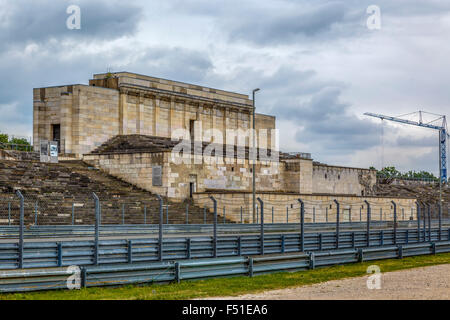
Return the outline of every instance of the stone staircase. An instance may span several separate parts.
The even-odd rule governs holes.
[[[154,194],[141,189],[92,167],[81,161],[64,161],[57,164],[41,163],[37,161],[22,161],[0,160],[0,224],[5,224],[6,220],[8,203],[10,203],[10,212],[15,224],[17,224],[19,213],[19,200],[14,194],[16,190],[21,190],[25,198],[25,220],[27,225],[35,224],[35,216],[37,211],[38,225],[72,224],[72,206],[75,213],[75,224],[94,224],[94,203],[91,192],[96,192],[101,201],[101,224],[121,224],[123,205],[125,209],[125,224],[144,224],[144,208],[146,208],[146,224],[159,223],[159,202]],[[168,202],[164,198],[164,204],[169,204],[169,224],[184,224],[186,220],[186,203],[180,203]],[[189,224],[204,223],[204,210],[189,203]],[[213,215],[207,212],[207,223],[212,223]],[[166,222],[166,207],[164,213],[164,222]]]

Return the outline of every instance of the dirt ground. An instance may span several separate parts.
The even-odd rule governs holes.
[[[450,300],[450,264],[442,265],[384,273],[381,273],[381,281],[371,281],[370,283],[374,284],[381,283],[381,289],[368,289],[367,283],[369,275],[362,277],[331,281],[318,284],[294,288],[269,291],[255,294],[248,294],[235,297],[216,297],[211,299],[219,299],[230,300],[234,299],[253,300],[331,300],[335,299],[350,300],[378,300],[382,299],[395,300],[399,299],[416,300]]]

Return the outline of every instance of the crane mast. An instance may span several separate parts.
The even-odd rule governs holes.
[[[442,183],[447,183],[447,139],[449,136],[447,129],[446,116],[442,115],[437,120],[443,119],[442,126],[435,125],[430,123],[424,123],[422,117],[423,111],[419,111],[419,121],[413,121],[401,118],[372,113],[364,113],[364,115],[381,119],[400,123],[410,125],[427,128],[439,131],[439,158],[440,178]]]

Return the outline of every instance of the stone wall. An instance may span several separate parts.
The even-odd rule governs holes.
[[[415,206],[416,199],[408,198],[366,197],[330,195],[296,194],[269,192],[264,193],[258,192],[256,197],[260,197],[264,203],[264,220],[268,223],[272,223],[272,207],[274,214],[274,223],[299,222],[300,216],[300,205],[298,201],[299,197],[305,204],[305,222],[335,222],[337,218],[337,206],[334,200],[338,201],[340,205],[340,222],[361,221],[367,221],[367,206],[364,201],[366,200],[370,203],[371,209],[371,221],[392,221],[394,216],[393,204],[390,202],[394,200],[397,205],[397,220],[408,220],[417,218],[416,205]],[[253,222],[252,207],[252,193],[248,192],[210,192],[206,193],[194,193],[194,203],[200,207],[206,207],[212,213],[212,202],[209,198],[210,194],[217,200],[218,210],[218,215],[223,215],[223,208],[226,207],[226,218],[233,221],[239,222],[242,208],[244,222]]]
[[[60,124],[61,130],[61,151],[66,154],[73,154],[79,157],[84,153],[87,153],[108,139],[119,133],[118,116],[118,110],[117,106],[119,97],[118,92],[114,90],[82,85],[74,85],[72,86],[65,86],[34,89],[34,139],[33,143],[36,150],[39,150],[39,141],[43,139],[48,140],[53,140],[52,125]]]
[[[324,165],[325,164],[320,164],[314,163],[312,177],[312,193],[318,193],[341,194],[362,196],[370,194],[373,187],[376,183],[376,171],[372,170]]]

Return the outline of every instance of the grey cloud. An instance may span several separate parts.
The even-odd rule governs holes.
[[[0,52],[12,47],[35,43],[44,44],[51,40],[79,40],[86,41],[94,39],[99,40],[109,40],[131,34],[136,31],[141,15],[139,8],[127,2],[111,0],[89,1],[85,0],[73,1],[66,1],[42,0],[36,1],[14,0],[16,1],[0,2],[0,9],[3,13],[4,23],[0,24]],[[67,7],[73,4],[78,5],[81,10],[81,30],[69,30],[66,25],[66,21],[69,16],[66,12]]]

